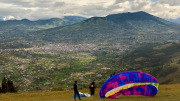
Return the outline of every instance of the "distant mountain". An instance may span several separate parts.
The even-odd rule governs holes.
[[[4,21],[3,20],[0,16],[0,21]]]
[[[66,16],[63,18],[57,18],[47,19],[43,20],[31,21],[27,19],[17,20],[9,20],[0,22],[0,30],[10,30],[8,29],[13,30],[11,29],[21,30],[22,28],[22,31],[25,27],[26,30],[37,30],[44,29],[53,28],[55,27],[68,25],[82,21],[86,19],[86,18],[78,16]]]
[[[175,23],[180,24],[180,18],[176,18],[178,19],[165,19],[168,21]]]
[[[72,25],[62,27],[58,27],[41,31],[39,31],[33,34],[29,34],[28,38],[40,41],[53,42],[59,42],[78,43],[85,42],[92,43],[96,42],[97,43],[107,42],[108,43],[116,43],[118,42],[131,44],[134,43],[145,43],[143,42],[150,43],[158,42],[173,41],[178,41],[180,38],[180,25],[175,24],[162,19],[141,11],[142,12],[128,13],[124,13],[109,15],[105,17],[94,17]]]
[[[88,19],[83,17],[77,16],[66,16],[63,18],[55,18],[43,20],[31,21],[27,19],[18,20],[14,20],[0,21],[0,48],[5,47],[13,48],[18,47],[27,47],[31,44],[25,45],[23,45],[27,43],[28,42],[24,42],[26,40],[21,38],[24,36],[26,36],[25,33],[35,32],[36,31],[46,29],[62,26],[69,25],[80,22],[86,19]],[[23,39],[23,42],[22,41]]]

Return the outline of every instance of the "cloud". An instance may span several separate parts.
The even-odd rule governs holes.
[[[15,18],[16,19],[21,19],[26,18],[32,20],[42,19],[46,19],[54,17],[61,17],[69,15],[84,16],[84,17],[101,16],[105,16],[110,14],[126,12],[146,11],[146,12],[162,18],[180,18],[180,0],[152,0],[154,1],[148,0],[1,0],[0,3],[0,16],[8,18],[10,16]]]
[[[61,8],[66,4],[63,2],[55,2],[53,6],[54,8],[58,8],[61,7]]]
[[[11,20],[15,19],[14,16],[5,16],[7,17],[4,17],[1,19],[5,21],[6,20]]]
[[[134,0],[134,5],[131,6],[131,10],[134,11],[142,10],[154,15],[159,17],[166,18],[180,18],[180,5],[174,4],[176,5],[172,5],[172,3],[176,2],[180,2],[176,0],[172,1],[171,2],[166,0],[167,1],[160,0],[162,1],[152,2],[150,0],[144,1],[146,0]]]

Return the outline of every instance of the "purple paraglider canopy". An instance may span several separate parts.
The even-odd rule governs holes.
[[[100,93],[100,97],[103,98],[116,98],[120,95],[139,95],[150,96],[155,96],[157,94],[159,86],[159,84],[156,78],[149,74],[143,72],[135,71],[128,71],[126,72],[122,72],[115,75],[110,78],[105,82],[101,88]]]

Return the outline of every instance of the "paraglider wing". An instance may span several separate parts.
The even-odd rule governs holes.
[[[125,72],[122,72],[115,75],[108,79],[103,85],[100,91],[100,97],[103,98],[115,98],[122,94],[123,95],[138,95],[151,96],[155,96],[157,94],[159,86],[157,79],[149,74],[143,72],[135,71],[129,71]]]

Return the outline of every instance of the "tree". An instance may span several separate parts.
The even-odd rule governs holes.
[[[0,89],[0,93],[12,92],[16,93],[14,92],[17,92],[17,87],[14,86],[13,81],[10,80],[5,78],[5,76],[2,81],[2,87]]]

